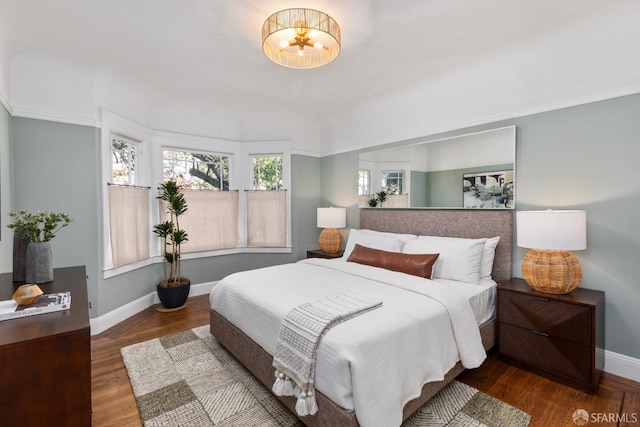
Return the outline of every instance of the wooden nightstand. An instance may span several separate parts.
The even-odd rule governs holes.
[[[498,286],[497,312],[498,316],[498,349],[501,357],[527,370],[579,389],[592,392],[597,388],[604,364],[604,292],[578,288],[568,294],[560,295],[543,293],[530,288],[523,279],[513,279]]]
[[[336,253],[332,254],[327,253],[323,252],[320,248],[315,250],[308,250],[307,253],[307,258],[320,258],[331,259],[338,258],[342,257],[342,256],[344,252],[343,249]]]

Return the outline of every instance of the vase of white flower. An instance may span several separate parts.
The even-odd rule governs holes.
[[[52,254],[50,242],[61,228],[66,227],[72,220],[66,213],[51,213],[44,211],[32,214],[23,209],[18,212],[10,212],[9,215],[14,221],[7,226],[14,230],[19,239],[14,239],[14,281],[20,281],[24,280],[28,283],[45,283],[53,280],[53,271]]]

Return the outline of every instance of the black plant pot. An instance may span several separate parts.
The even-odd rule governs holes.
[[[168,309],[172,309],[181,307],[186,303],[190,290],[190,281],[185,278],[181,278],[181,286],[174,286],[170,287],[162,286],[163,282],[157,285],[157,290],[158,296],[163,306]]]

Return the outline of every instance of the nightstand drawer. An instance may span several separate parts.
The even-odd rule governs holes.
[[[516,361],[549,373],[588,385],[593,382],[592,374],[593,354],[590,346],[585,345],[551,336],[547,336],[515,326],[500,323],[499,344],[500,353]]]
[[[592,332],[591,328],[592,308],[587,306],[571,304],[542,297],[502,291],[499,295],[499,307],[498,318],[500,322],[539,332],[551,336],[586,345],[592,345]]]
[[[316,258],[333,259],[342,257],[344,252],[345,251],[341,250],[336,253],[329,254],[324,252],[320,249],[315,249],[317,250],[308,250],[307,253],[307,258]]]

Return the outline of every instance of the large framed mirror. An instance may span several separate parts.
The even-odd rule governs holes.
[[[482,209],[515,209],[515,170],[516,130],[515,125],[474,133],[359,153],[359,207],[410,208],[459,208]]]

